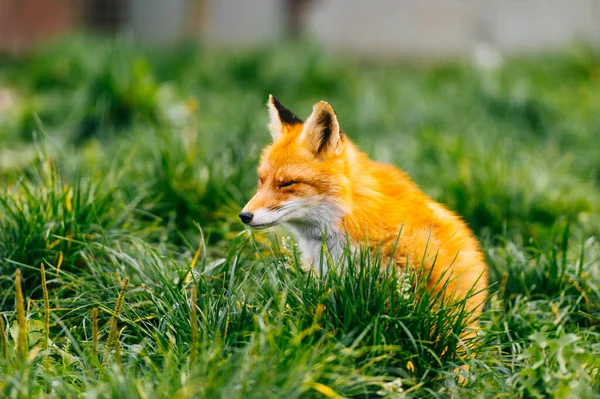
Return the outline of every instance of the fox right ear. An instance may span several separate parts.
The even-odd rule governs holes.
[[[340,128],[336,115],[332,107],[326,101],[321,101],[313,106],[313,111],[304,125],[300,138],[316,156],[322,157],[329,155],[339,156],[343,150],[343,133]]]
[[[285,127],[297,124],[301,124],[302,120],[285,107],[273,96],[269,94],[269,99],[267,103],[269,111],[270,120],[268,127],[274,141],[278,140],[283,135]]]

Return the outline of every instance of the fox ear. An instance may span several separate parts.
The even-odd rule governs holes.
[[[321,101],[314,105],[312,113],[307,120],[303,128],[301,135],[301,139],[305,142],[315,155],[322,156],[330,154],[335,155],[340,155],[342,150],[342,145],[343,133],[341,133],[338,121],[335,113],[332,107],[326,101]]]
[[[284,126],[288,126],[302,123],[302,120],[285,107],[273,96],[269,94],[269,99],[267,103],[269,111],[270,120],[268,127],[274,141],[278,140],[283,134],[284,130]]]

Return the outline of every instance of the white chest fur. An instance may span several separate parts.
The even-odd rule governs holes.
[[[331,257],[333,261],[339,261],[343,254],[347,242],[345,233],[336,226],[321,226],[313,224],[301,223],[288,223],[287,226],[294,234],[297,242],[302,252],[304,266],[313,268],[318,275],[326,275],[328,270],[327,254]]]

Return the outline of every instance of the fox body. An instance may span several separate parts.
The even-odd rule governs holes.
[[[473,293],[467,301],[467,307],[477,315],[484,300],[487,283],[486,266],[477,241],[465,223],[453,213],[428,197],[413,183],[405,173],[393,166],[371,160],[354,145],[340,129],[336,114],[330,105],[323,101],[316,104],[305,123],[270,95],[268,103],[270,118],[269,129],[274,142],[263,150],[258,171],[259,182],[257,192],[240,213],[241,221],[254,228],[265,228],[279,224],[285,224],[295,235],[303,255],[303,261],[318,271],[326,271],[326,263],[321,260],[323,237],[333,259],[342,255],[347,242],[354,248],[367,247],[372,250],[378,249],[384,259],[400,267],[425,268],[432,290],[441,280],[448,295],[459,299]]]

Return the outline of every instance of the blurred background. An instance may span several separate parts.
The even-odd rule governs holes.
[[[399,55],[438,57],[445,55],[468,54],[485,44],[508,52],[537,51],[558,48],[573,42],[598,42],[600,35],[600,2],[596,0],[433,0],[411,1],[379,0],[368,2],[357,0],[258,0],[252,1],[214,0],[0,0],[0,49],[7,51],[25,51],[40,42],[76,29],[86,28],[105,32],[126,34],[143,44],[173,44],[187,38],[201,39],[205,42],[223,46],[249,46],[272,42],[284,37],[305,35],[328,47],[355,53],[384,56]]]
[[[5,355],[0,356],[0,397],[48,397],[48,386],[60,397],[249,397],[259,398],[318,397],[315,386],[327,397],[381,397],[380,385],[398,376],[415,397],[595,398],[600,386],[600,144],[600,0],[0,0],[0,322],[16,323],[13,275],[21,269],[29,320],[44,325],[40,264],[46,264],[53,317],[52,335],[64,364],[48,374],[45,361],[32,361],[33,372]],[[397,312],[387,299],[396,285],[385,284],[385,292],[344,283],[344,298],[318,282],[312,290],[292,262],[294,249],[284,230],[246,231],[237,215],[256,189],[260,149],[269,143],[266,102],[270,93],[303,119],[319,99],[331,103],[347,136],[374,159],[400,166],[428,195],[463,216],[478,238],[488,263],[492,296],[481,326],[492,344],[471,360],[469,383],[457,385],[451,372],[457,369],[452,332],[437,328],[424,313]],[[90,306],[98,307],[102,337],[113,337],[112,310],[123,304],[123,378],[97,371],[90,346]],[[193,342],[184,296],[194,276],[202,306],[201,343]],[[202,372],[188,373],[188,355],[199,343]],[[366,292],[374,307],[357,301],[358,292]],[[426,335],[436,329],[442,340]]]
[[[0,0],[0,178],[17,183],[21,174],[39,160],[39,150],[57,160],[61,173],[71,180],[86,166],[104,172],[123,164],[124,179],[116,184],[130,199],[144,192],[143,210],[173,223],[174,231],[197,232],[196,221],[205,229],[220,231],[216,238],[241,230],[236,214],[254,190],[259,149],[267,143],[265,101],[270,92],[301,117],[307,116],[313,103],[325,99],[336,108],[343,128],[358,145],[378,160],[392,162],[409,172],[427,193],[460,212],[480,234],[533,233],[547,230],[558,221],[579,222],[597,231],[600,224],[590,223],[600,202],[600,151],[594,140],[600,133],[600,57],[600,0],[380,0],[368,2],[355,0]],[[129,153],[138,154],[132,163]]]

